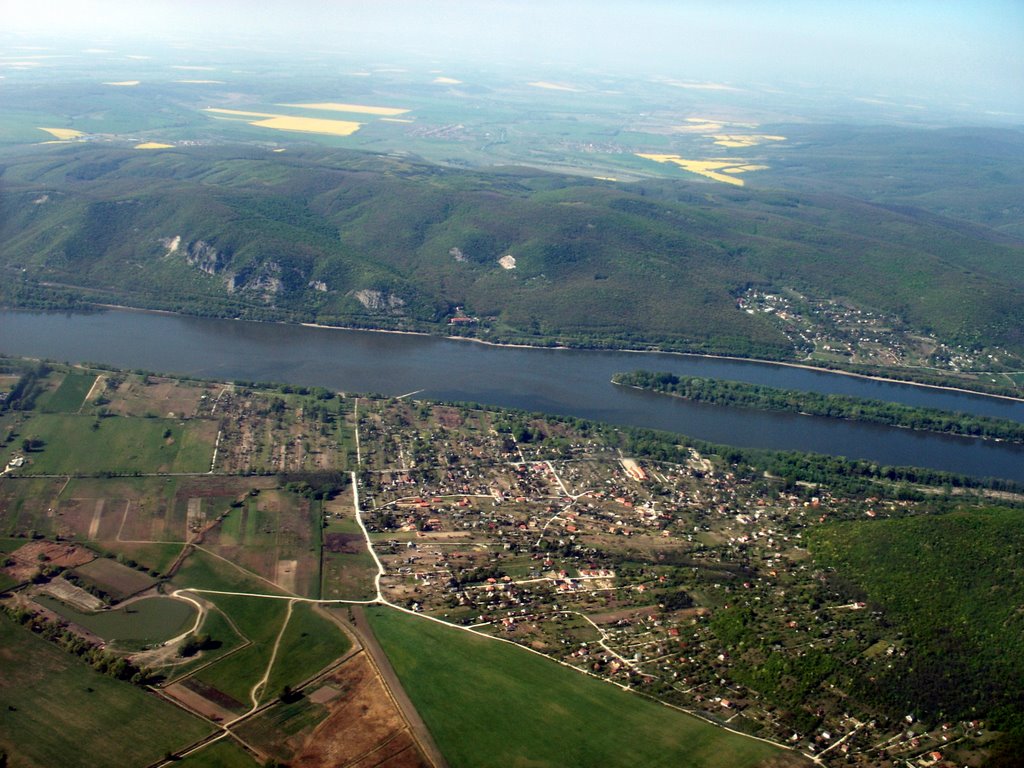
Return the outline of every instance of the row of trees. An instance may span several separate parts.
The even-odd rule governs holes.
[[[40,363],[33,366],[20,377],[6,398],[0,401],[0,413],[7,410],[29,411],[34,408],[36,399],[45,389],[45,377],[51,372],[49,366]]]
[[[1024,443],[1024,424],[1010,420],[911,406],[878,400],[777,388],[741,382],[698,377],[681,378],[673,374],[637,371],[615,375],[615,383],[671,394],[692,401],[762,410],[791,412],[889,425],[926,431]]]
[[[6,607],[5,611],[11,619],[30,628],[33,632],[50,641],[67,652],[79,657],[98,671],[120,680],[126,680],[138,685],[144,685],[152,680],[151,672],[134,664],[126,658],[105,650],[99,645],[84,638],[68,629],[60,623],[47,620],[29,610],[18,607]]]

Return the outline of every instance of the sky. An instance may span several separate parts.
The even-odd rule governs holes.
[[[1024,0],[691,0],[333,0],[49,0],[45,3],[0,0],[0,28],[8,34],[47,34],[93,41],[132,41],[140,45],[167,39],[266,46],[274,50],[329,50],[381,57],[412,54],[454,63],[534,66],[539,70],[569,67],[737,84],[772,83],[855,89],[867,94],[984,99],[992,106],[1004,99],[1011,111],[1019,111],[1024,97]]]

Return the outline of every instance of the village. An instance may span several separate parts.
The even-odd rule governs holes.
[[[911,332],[905,323],[897,317],[865,309],[837,299],[812,299],[793,290],[769,291],[753,288],[737,297],[737,308],[752,315],[762,315],[786,335],[797,351],[810,362],[843,362],[885,366],[926,368],[956,374],[981,371],[1008,371],[1020,365],[1018,357],[1003,349],[973,350],[963,345],[945,342],[932,335]]]
[[[361,504],[374,549],[383,564],[382,593],[387,601],[525,646],[561,663],[679,707],[724,726],[785,743],[828,764],[883,765],[940,765],[949,747],[981,736],[978,723],[919,723],[912,713],[898,723],[872,711],[851,711],[843,690],[817,685],[839,664],[879,664],[903,650],[865,603],[833,588],[828,574],[815,568],[807,539],[814,527],[832,519],[869,519],[903,514],[910,502],[837,499],[809,488],[786,490],[772,478],[742,475],[693,451],[685,464],[636,461],[585,429],[550,420],[393,400],[361,403],[357,418],[362,451]],[[763,669],[786,667],[774,677]]]

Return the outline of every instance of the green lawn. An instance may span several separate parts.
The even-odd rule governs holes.
[[[209,725],[137,687],[102,675],[74,657],[0,615],[0,711],[4,712],[0,734],[0,748],[8,753],[12,766],[103,766],[134,768],[156,761],[167,751],[182,748],[211,732]]]
[[[93,416],[80,415],[37,414],[33,416],[20,430],[25,439],[40,439],[45,442],[41,450],[32,451],[27,457],[31,463],[22,471],[27,474],[88,474],[108,471],[119,473],[142,472],[200,472],[209,470],[212,442],[207,434],[209,426],[199,422],[182,423],[172,420],[116,417],[96,420]]]
[[[453,768],[493,766],[556,767],[671,766],[675,768],[741,768],[758,765],[781,751],[762,742],[733,734],[679,712],[572,671],[527,651],[385,608],[372,608],[367,611],[375,632],[408,693]]]

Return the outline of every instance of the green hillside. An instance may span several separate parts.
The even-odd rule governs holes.
[[[949,719],[994,718],[996,728],[1022,728],[1019,681],[1024,678],[1024,648],[1020,642],[1024,621],[1020,607],[1024,596],[1021,575],[1024,562],[1024,521],[1017,509],[990,509],[872,522],[843,522],[820,528],[810,542],[816,560],[828,568],[833,587],[853,599],[866,600],[870,608],[881,611],[880,625],[898,639],[899,653],[875,661],[856,693],[893,712],[914,711],[920,716],[937,716]]]
[[[619,184],[513,168],[482,173],[449,169],[410,159],[325,149],[289,150],[285,155],[250,147],[187,147],[152,153],[81,144],[4,150],[0,158],[0,236],[3,240],[1,301],[9,305],[41,306],[85,300],[171,309],[201,314],[427,330],[446,329],[458,306],[481,322],[470,331],[488,339],[638,346],[652,343],[680,349],[792,357],[791,343],[765,317],[738,311],[735,297],[750,286],[837,298],[890,315],[950,343],[1024,350],[1024,333],[1016,319],[1024,315],[1024,246],[988,230],[908,210],[895,211],[837,196],[767,192],[656,180]],[[497,263],[506,254],[515,258],[511,270]]]

